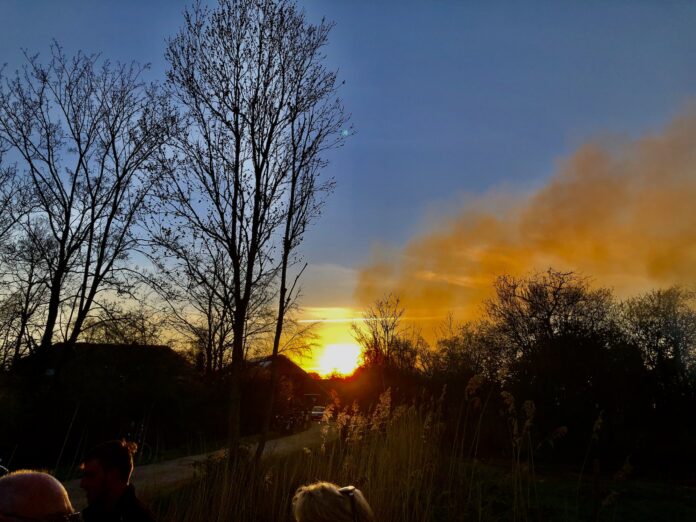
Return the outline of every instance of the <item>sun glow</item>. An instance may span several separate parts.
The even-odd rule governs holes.
[[[361,362],[362,358],[362,351],[359,345],[352,343],[346,343],[342,344],[329,344],[324,347],[324,350],[318,362],[318,372],[323,376],[327,376],[332,374],[349,375],[354,372]]]

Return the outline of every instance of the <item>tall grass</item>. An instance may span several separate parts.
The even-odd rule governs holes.
[[[415,400],[412,404],[393,406],[389,390],[383,394],[371,412],[362,412],[356,404],[343,409],[327,408],[322,430],[322,444],[286,456],[270,457],[257,464],[251,459],[244,459],[232,470],[223,461],[210,461],[203,468],[197,479],[185,488],[160,500],[157,506],[158,519],[167,522],[220,521],[291,521],[291,498],[299,486],[319,480],[345,485],[352,484],[363,491],[380,522],[410,522],[476,520],[535,520],[541,518],[534,466],[534,447],[531,436],[535,405],[528,401],[518,408],[512,395],[504,393],[501,398],[509,432],[510,450],[509,468],[481,464],[478,457],[482,421],[492,392],[480,393],[481,381],[474,378],[467,388],[458,412],[449,412],[445,424],[443,412],[443,398]]]
[[[161,519],[175,521],[236,521],[245,520],[274,521],[291,520],[290,507],[293,494],[300,485],[319,480],[327,480],[343,485],[352,484],[364,491],[379,520],[419,521],[432,519],[437,497],[436,478],[442,459],[441,437],[442,431],[441,401],[431,401],[392,408],[391,395],[387,390],[371,413],[365,414],[355,405],[333,413],[329,408],[325,416],[327,421],[334,415],[335,419],[323,424],[323,444],[314,448],[306,448],[294,455],[266,459],[256,466],[250,460],[230,470],[221,462],[209,462],[195,482],[161,502],[159,508]]]

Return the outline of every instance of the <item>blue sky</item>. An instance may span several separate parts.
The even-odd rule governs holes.
[[[547,2],[308,0],[300,3],[313,21],[325,16],[336,23],[327,52],[328,60],[346,82],[342,95],[356,131],[343,148],[334,152],[327,174],[336,178],[337,188],[302,248],[311,265],[304,294],[306,306],[338,306],[348,304],[352,289],[351,271],[367,262],[375,243],[398,247],[424,227],[429,218],[456,207],[463,195],[480,193],[503,185],[528,189],[539,185],[553,173],[558,161],[591,137],[607,133],[635,136],[659,126],[679,112],[696,94],[696,2],[625,1]],[[22,62],[20,48],[45,54],[53,37],[71,53],[80,48],[116,60],[151,62],[153,79],[163,75],[165,39],[179,28],[184,1],[52,1],[0,0],[0,60],[13,70]]]

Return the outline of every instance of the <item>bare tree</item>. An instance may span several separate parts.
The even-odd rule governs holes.
[[[611,327],[613,299],[610,291],[604,288],[594,289],[590,287],[588,278],[573,272],[562,272],[549,268],[546,272],[533,274],[523,278],[517,278],[507,275],[499,276],[494,283],[495,296],[487,301],[485,305],[488,319],[496,325],[496,330],[503,339],[512,359],[529,354],[540,341],[554,339],[564,335],[603,331]]]
[[[117,303],[106,303],[101,303],[91,316],[84,322],[81,339],[87,342],[96,343],[142,345],[155,345],[162,343],[163,323],[155,312],[142,304],[138,306],[125,307]]]
[[[389,378],[395,369],[398,373],[426,370],[425,366],[429,363],[429,347],[421,334],[420,329],[413,325],[405,326],[403,319],[406,310],[402,305],[399,297],[393,294],[387,294],[365,309],[362,321],[353,323],[351,327],[356,341],[362,346],[365,365],[376,369],[381,379],[382,387],[385,391],[389,386]]]
[[[24,355],[33,349],[32,337],[33,327],[32,320],[43,303],[42,297],[45,293],[45,270],[38,252],[42,249],[50,248],[45,231],[38,221],[30,217],[31,203],[27,183],[18,173],[15,164],[6,165],[3,161],[8,145],[0,139],[0,281],[2,285],[0,292],[0,359],[0,368],[9,369]]]
[[[28,205],[26,188],[17,172],[15,165],[4,165],[3,160],[4,153],[2,139],[0,142],[0,248],[11,235],[17,223],[28,211],[29,205]]]
[[[155,268],[153,272],[144,274],[144,279],[158,294],[160,308],[169,328],[177,333],[180,339],[194,350],[196,363],[207,377],[219,375],[229,366],[233,335],[232,326],[233,302],[227,298],[225,291],[218,288],[220,280],[214,276],[219,265],[204,253],[195,250],[196,242],[188,238],[172,236],[167,227],[155,217],[155,225],[151,227],[151,250],[150,257]],[[245,334],[249,339],[265,335],[271,331],[273,320],[270,309],[266,306],[268,299],[263,292],[257,292],[256,297],[249,305],[249,317]],[[167,197],[161,204],[163,209],[170,209],[177,202]],[[168,217],[160,215],[161,220],[169,221]],[[246,352],[249,343],[244,342]],[[187,240],[192,242],[186,245]]]
[[[402,334],[402,320],[405,310],[398,296],[388,294],[382,298],[378,299],[363,312],[363,320],[359,323],[353,323],[352,328],[354,337],[364,350],[364,357],[367,364],[376,366],[391,365],[397,356],[396,352],[400,346],[398,341]]]
[[[696,293],[692,288],[672,287],[667,289],[655,290],[638,297],[626,300],[621,306],[621,314],[624,330],[631,341],[640,349],[646,368],[655,376],[662,391],[688,385],[696,375]]]
[[[22,356],[32,353],[36,347],[36,337],[41,334],[48,293],[48,273],[46,261],[55,252],[54,244],[46,225],[39,220],[25,216],[21,229],[15,232],[10,239],[0,247],[0,264],[2,268],[3,290],[1,297],[4,316],[0,330],[2,334],[2,349],[5,369],[14,366]]]
[[[43,65],[36,56],[28,56],[24,68],[11,77],[4,77],[0,98],[0,140],[17,154],[33,194],[32,216],[45,222],[55,248],[42,258],[48,274],[48,301],[40,347],[49,348],[58,329],[64,341],[75,342],[99,292],[107,290],[123,291],[129,288],[124,276],[125,262],[137,239],[133,232],[154,182],[151,160],[169,138],[175,122],[167,106],[167,101],[154,86],[143,83],[142,76],[145,67],[134,64],[113,65],[95,55],[78,54],[69,59],[57,44],[52,44],[50,61]]]
[[[498,371],[498,361],[496,349],[496,336],[490,323],[484,320],[470,321],[460,323],[455,321],[453,316],[449,315],[436,332],[437,337],[434,350],[428,352],[426,356],[426,362],[424,370],[430,375],[451,376],[463,376],[467,380],[475,375],[481,376],[492,382],[496,378]]]
[[[293,257],[304,236],[307,227],[320,213],[325,197],[333,188],[333,181],[320,181],[321,170],[326,166],[324,151],[341,144],[348,118],[336,96],[337,88],[336,73],[326,70],[320,50],[327,42],[331,25],[323,25],[316,28],[307,25],[303,45],[290,57],[296,61],[289,65],[297,71],[290,90],[289,132],[288,163],[289,176],[286,201],[284,209],[285,221],[283,234],[276,324],[272,350],[271,369],[271,387],[260,440],[257,446],[256,459],[260,458],[263,453],[272,415],[273,403],[278,378],[277,361],[286,314],[292,302],[296,285],[306,266],[298,272],[291,287],[287,287],[289,270],[293,262]],[[297,20],[302,25],[304,20]]]
[[[155,236],[155,244],[169,256],[169,261],[184,271],[192,285],[208,288],[231,326],[231,388],[230,447],[233,451],[239,444],[240,382],[253,308],[267,307],[283,263],[273,257],[277,242],[291,241],[292,245],[279,249],[289,254],[301,238],[300,214],[311,215],[316,202],[307,204],[305,210],[298,210],[297,198],[303,183],[314,183],[316,170],[323,165],[319,155],[336,133],[341,121],[321,107],[343,113],[340,101],[334,97],[336,74],[323,68],[321,52],[331,25],[310,25],[294,4],[284,0],[221,0],[213,10],[197,4],[185,14],[185,26],[169,44],[167,55],[170,65],[168,80],[173,94],[186,108],[190,133],[178,145],[181,156],[171,170],[162,192],[167,222]],[[282,309],[286,308],[287,296],[279,297]],[[282,226],[290,222],[291,232],[284,232]],[[288,218],[288,208],[293,208],[296,214]]]

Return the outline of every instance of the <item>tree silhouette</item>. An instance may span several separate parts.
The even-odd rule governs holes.
[[[321,52],[331,26],[327,24],[311,25],[290,1],[221,0],[215,9],[206,9],[199,3],[185,13],[185,25],[176,37],[170,40],[166,56],[169,62],[168,83],[172,95],[184,108],[188,131],[176,142],[177,155],[160,190],[164,218],[154,236],[155,247],[168,259],[161,265],[186,280],[187,288],[213,298],[218,320],[225,323],[231,359],[230,457],[235,456],[240,434],[241,376],[249,337],[271,326],[263,320],[258,325],[253,322],[263,317],[280,278],[276,338],[282,329],[284,312],[288,305],[286,278],[292,253],[302,237],[307,223],[317,214],[321,187],[316,178],[324,163],[321,152],[340,141],[337,133],[344,121],[342,105],[335,96],[336,75],[326,70]],[[281,253],[280,262],[275,256],[277,246]]]
[[[31,192],[30,220],[20,221],[29,237],[34,233],[37,219],[49,233],[51,249],[38,248],[46,274],[48,297],[40,348],[50,348],[58,329],[63,340],[73,344],[79,337],[83,324],[100,292],[107,290],[128,291],[130,283],[124,275],[128,270],[125,262],[138,240],[134,231],[155,181],[153,159],[170,137],[175,126],[167,101],[154,86],[145,84],[141,77],[145,68],[134,63],[113,65],[97,56],[79,53],[70,59],[55,42],[51,47],[51,57],[47,64],[40,63],[38,56],[28,56],[24,68],[11,77],[2,77],[3,84],[0,93],[0,141],[17,155]]]

